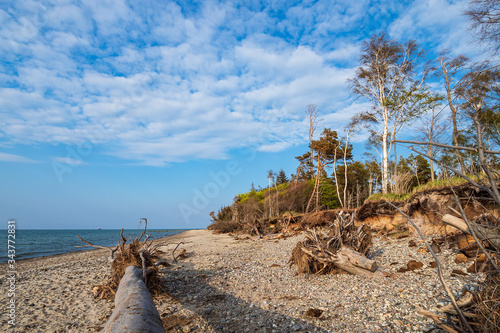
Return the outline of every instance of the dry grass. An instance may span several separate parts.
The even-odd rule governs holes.
[[[483,285],[481,292],[475,295],[473,308],[475,313],[481,315],[479,322],[481,324],[483,332],[489,332],[496,333],[500,332],[500,273],[496,271],[489,274]]]

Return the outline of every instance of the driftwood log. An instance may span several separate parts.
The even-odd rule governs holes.
[[[109,333],[121,333],[125,332],[144,333],[164,333],[161,319],[155,306],[151,295],[142,279],[142,270],[132,265],[126,268],[125,273],[120,282],[115,298],[115,308],[111,316],[105,326],[102,332]]]
[[[344,246],[343,246],[334,254],[323,255],[320,253],[304,247],[301,248],[302,251],[316,260],[322,263],[326,264],[330,263],[343,270],[351,274],[369,277],[386,277],[391,275],[378,269],[377,268],[377,263],[373,260],[367,258],[360,253]]]
[[[500,234],[497,229],[493,228],[489,228],[469,221],[469,223],[476,235],[480,240],[490,244],[494,249],[500,249]],[[467,234],[471,235],[472,233],[463,219],[454,216],[449,214],[445,214],[442,218],[443,222],[460,230]]]

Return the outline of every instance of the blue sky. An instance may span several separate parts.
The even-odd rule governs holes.
[[[141,216],[149,219],[151,228],[205,228],[209,222],[208,213],[231,201],[235,194],[249,190],[252,182],[263,186],[267,183],[266,170],[283,168],[289,175],[298,167],[294,157],[306,151],[308,123],[304,112],[308,104],[316,104],[323,120],[321,126],[340,130],[352,115],[370,108],[366,101],[353,99],[347,89],[346,79],[353,77],[358,63],[361,43],[375,33],[386,32],[389,36],[402,42],[413,38],[432,56],[444,48],[474,57],[478,51],[462,14],[467,2],[440,0],[403,1],[179,1],[59,0],[31,1],[18,0],[0,2],[0,219],[17,218],[19,228],[135,228]],[[357,143],[356,152],[361,153],[362,143]]]

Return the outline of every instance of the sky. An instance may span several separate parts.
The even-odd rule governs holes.
[[[348,91],[346,80],[353,77],[359,64],[361,44],[373,34],[385,32],[390,38],[403,42],[413,39],[432,57],[445,48],[453,54],[479,55],[463,13],[468,1],[457,0],[379,1],[202,1],[48,0],[40,1],[0,1],[0,219],[6,228],[8,219],[16,219],[18,228],[35,229],[136,228],[140,218],[148,218],[150,229],[203,228],[210,224],[209,212],[231,203],[236,194],[248,191],[252,184],[267,186],[267,170],[284,169],[289,176],[299,163],[293,158],[307,151],[308,122],[305,112],[308,104],[316,104],[322,120],[320,126],[340,131],[355,113],[370,110],[367,101],[354,98]],[[355,153],[362,154],[362,135],[355,144]]]

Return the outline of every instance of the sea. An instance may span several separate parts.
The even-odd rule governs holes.
[[[80,230],[72,229],[61,230],[45,229],[41,230],[27,229],[15,229],[15,243],[13,245],[11,236],[9,244],[15,246],[15,248],[9,247],[15,250],[15,260],[25,259],[79,251],[93,249],[81,241],[78,236],[93,244],[103,246],[116,246],[120,238],[121,229],[84,229]],[[0,231],[0,244],[5,244],[0,251],[0,263],[9,260],[8,253],[8,231],[4,229]],[[190,229],[160,230],[148,229],[147,234],[151,235],[150,239],[157,239],[173,235]],[[127,240],[140,236],[144,229],[124,229],[124,235]]]

